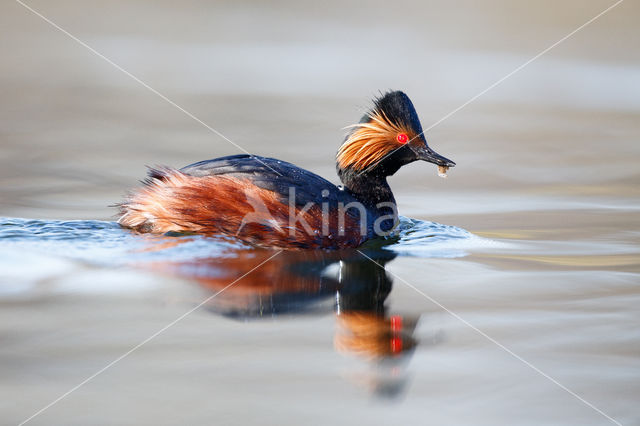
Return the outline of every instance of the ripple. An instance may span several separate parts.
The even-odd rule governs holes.
[[[461,257],[467,255],[469,250],[493,245],[493,241],[480,237],[460,228],[435,222],[419,220],[400,216],[400,222],[393,235],[389,238],[393,243],[383,246],[385,250],[390,250],[402,255],[420,257]]]
[[[166,260],[185,261],[209,257],[233,256],[235,251],[251,249],[248,245],[233,238],[225,237],[208,237],[197,235],[140,235],[122,228],[115,222],[88,220],[60,221],[56,220],[40,220],[13,218],[0,218],[0,248],[14,252],[18,249],[75,259],[96,264],[108,264],[113,265]],[[392,251],[402,255],[422,257],[457,257],[466,255],[466,251],[490,241],[457,227],[433,222],[401,217],[399,225],[391,236],[384,239],[370,240],[365,247]]]

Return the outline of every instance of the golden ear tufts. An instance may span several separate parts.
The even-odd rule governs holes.
[[[356,170],[363,170],[379,161],[401,145],[396,138],[399,133],[409,133],[408,129],[401,128],[401,126],[390,121],[384,113],[380,111],[375,111],[368,113],[370,119],[368,122],[353,124],[345,128],[356,128],[349,136],[341,146],[337,154],[337,161],[340,168],[344,169],[350,167]]]

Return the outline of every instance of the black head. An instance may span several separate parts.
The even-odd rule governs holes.
[[[417,160],[424,160],[445,167],[454,167],[455,163],[431,150],[424,137],[422,127],[412,102],[406,94],[400,91],[391,91],[375,99],[373,108],[364,116],[359,123],[351,126],[352,130],[345,139],[337,154],[337,166],[339,175],[348,174],[387,176],[394,174],[400,167]]]

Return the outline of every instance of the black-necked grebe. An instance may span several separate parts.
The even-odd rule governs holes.
[[[233,236],[255,245],[288,248],[326,248],[333,249],[357,247],[370,238],[388,233],[397,223],[398,218],[395,200],[387,181],[399,168],[416,160],[424,160],[437,165],[442,173],[456,164],[431,150],[423,137],[421,125],[414,107],[408,96],[401,91],[392,91],[374,100],[374,106],[350,131],[337,153],[337,171],[344,187],[338,187],[321,177],[289,163],[271,158],[248,155],[236,155],[198,162],[180,169],[164,168],[151,169],[143,187],[133,193],[120,205],[121,213],[118,222],[123,226],[142,232],[162,233],[171,232],[190,232]]]

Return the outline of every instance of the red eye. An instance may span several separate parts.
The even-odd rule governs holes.
[[[397,141],[402,144],[406,144],[408,142],[408,138],[407,134],[403,133],[401,133],[397,135]]]

